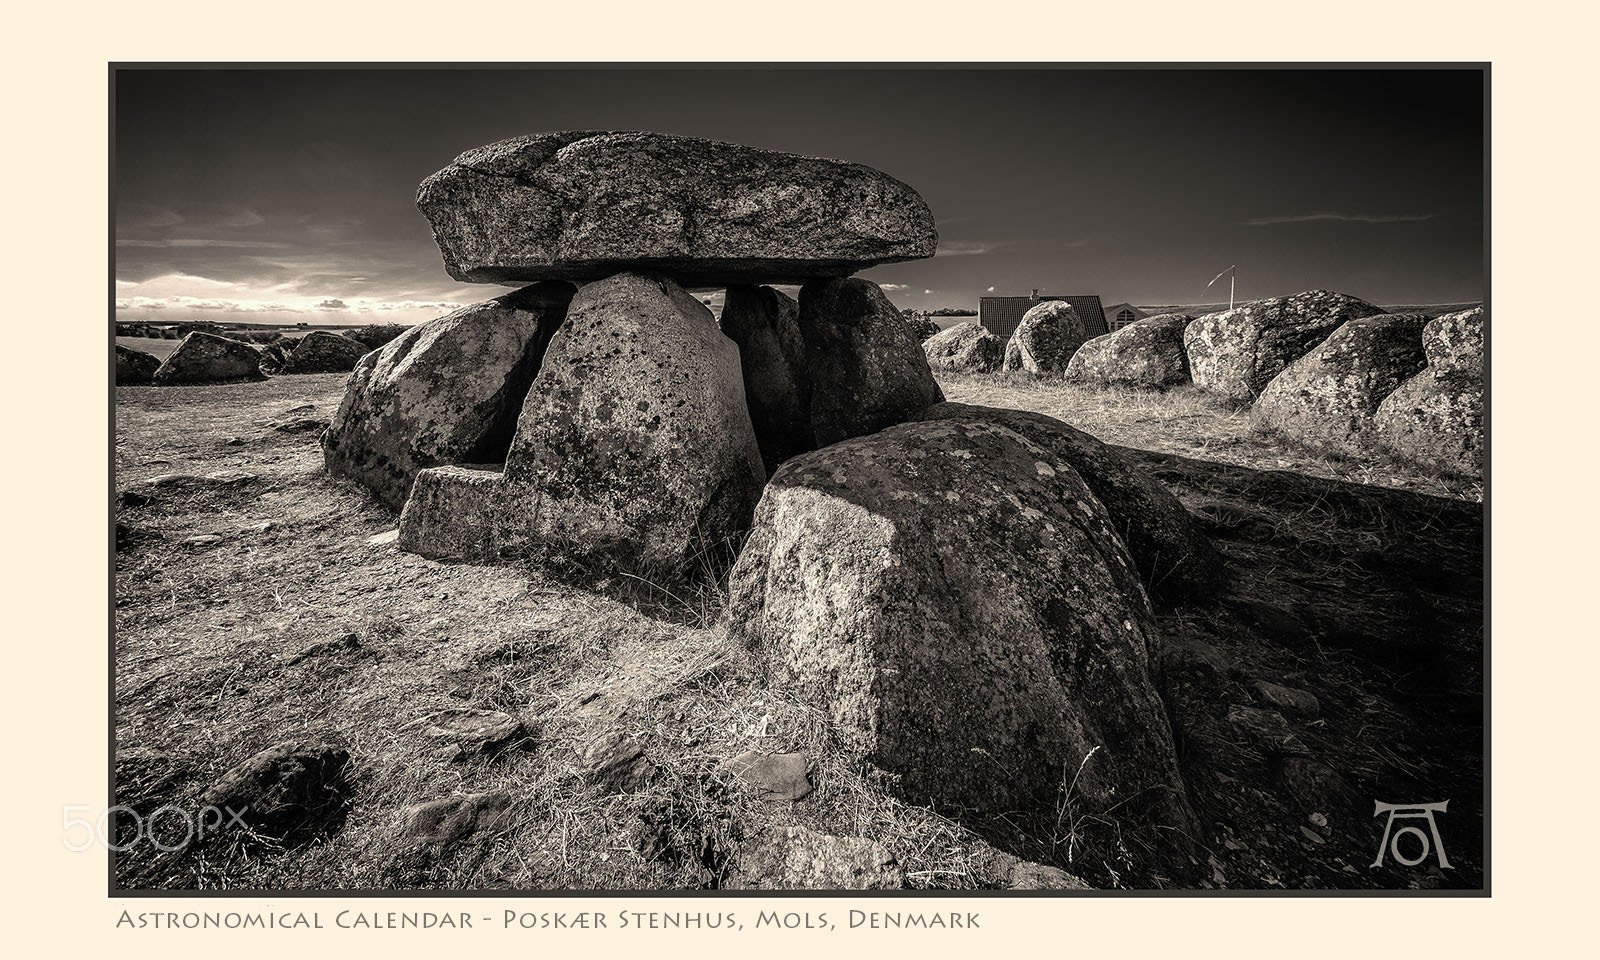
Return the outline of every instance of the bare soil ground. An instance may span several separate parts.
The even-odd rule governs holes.
[[[117,800],[146,814],[167,803],[187,806],[226,769],[280,740],[325,739],[348,747],[353,761],[340,814],[321,834],[288,846],[236,835],[166,853],[145,842],[116,857],[117,884],[130,888],[253,888],[696,889],[724,885],[742,839],[786,822],[887,844],[915,887],[971,888],[996,884],[981,866],[994,847],[1059,866],[1101,887],[1474,887],[1481,884],[1482,510],[1473,502],[1327,479],[1333,468],[1283,454],[1296,472],[1261,471],[1279,465],[1233,416],[1188,398],[1170,418],[1128,399],[1109,405],[1043,388],[1017,403],[1064,418],[1136,452],[1207,524],[1236,573],[1234,590],[1203,606],[1164,611],[1164,684],[1192,798],[1207,827],[1190,861],[1151,871],[1119,852],[1117,811],[1070,810],[983,820],[901,804],[881,777],[843,763],[818,715],[761,688],[749,654],[726,641],[715,584],[692,596],[670,596],[635,582],[570,571],[441,564],[371,539],[395,528],[395,516],[323,472],[314,422],[336,407],[344,377],[324,374],[214,387],[117,389],[116,490],[136,493],[116,506],[115,640]],[[520,798],[514,821],[443,850],[413,851],[399,841],[408,804],[499,787]],[[1454,869],[1371,867],[1382,828],[1371,803],[1448,800],[1441,827]],[[501,709],[528,721],[527,742],[494,757],[447,762],[421,731],[427,718],[457,705]],[[797,803],[761,801],[718,766],[749,747],[810,754],[816,792]],[[611,729],[636,738],[659,773],[641,793],[605,796],[584,773],[578,751]],[[1314,693],[1321,712],[1262,732],[1260,679]],[[998,380],[944,381],[951,399],[997,404],[1026,391]],[[165,473],[190,476],[153,487],[146,482]],[[301,660],[309,647],[354,637]]]

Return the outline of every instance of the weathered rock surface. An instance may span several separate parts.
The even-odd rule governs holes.
[[[1423,332],[1423,343],[1428,365],[1438,376],[1453,379],[1483,379],[1485,347],[1482,306],[1465,311],[1442,315],[1429,322]]]
[[[787,458],[815,448],[810,424],[810,382],[806,364],[805,345],[799,322],[799,303],[771,287],[729,286],[720,319],[721,331],[738,345],[746,399],[759,448],[769,476]]]
[[[818,276],[846,276],[878,263],[932,257],[938,237],[929,207],[913,189],[883,173],[861,165],[698,139],[637,132],[570,131],[516,137],[467,151],[421,184],[416,203],[431,224],[450,276],[474,282],[518,282],[549,279],[595,281],[622,271],[655,271],[690,286],[803,282]]]
[[[493,754],[514,746],[528,738],[527,726],[518,718],[504,712],[486,709],[461,707],[444,710],[430,717],[424,731],[424,735],[443,744],[441,755],[443,759],[454,760]]]
[[[803,753],[765,754],[755,750],[748,750],[726,762],[723,767],[728,773],[748,784],[761,798],[771,800],[798,800],[810,794],[813,789],[809,775],[809,758]]]
[[[314,827],[342,803],[344,771],[349,760],[348,751],[330,744],[285,742],[260,752],[230,770],[200,796],[201,803],[233,811],[255,833],[277,837]]]
[[[115,350],[116,363],[115,372],[115,382],[117,386],[149,384],[161,364],[160,360],[148,353],[116,345]]]
[[[441,848],[465,839],[476,833],[487,835],[509,827],[515,818],[514,799],[508,791],[493,791],[474,794],[450,797],[411,806],[405,809],[401,837],[410,843]]]
[[[298,374],[344,372],[352,370],[360,359],[370,351],[366,345],[354,339],[326,331],[313,331],[302,338],[289,354],[281,369],[283,374]]]
[[[522,511],[515,535],[565,545],[571,553],[606,558],[620,566],[676,574],[704,549],[722,550],[744,532],[766,477],[746,402],[737,346],[722,334],[707,308],[669,279],[622,274],[581,287],[551,344],[525,404],[506,464],[506,479]]]
[[[1189,365],[1184,345],[1184,331],[1194,317],[1182,314],[1165,314],[1140,320],[1111,333],[1087,341],[1073,355],[1066,371],[1068,381],[1106,386],[1127,386],[1145,388],[1164,388],[1190,383]]]
[[[1481,383],[1443,376],[1430,366],[1393,391],[1378,408],[1373,425],[1380,446],[1400,458],[1443,473],[1468,477],[1481,475],[1485,441],[1483,419],[1483,395]]]
[[[454,465],[424,469],[418,472],[400,518],[397,540],[400,549],[431,559],[483,563],[496,561],[514,550],[515,532],[523,521],[520,504],[510,499],[501,465]]]
[[[1335,329],[1349,320],[1381,314],[1382,309],[1348,295],[1316,290],[1290,296],[1249,302],[1232,310],[1201,316],[1186,326],[1184,341],[1193,383],[1210,392],[1241,401],[1253,400],[1278,374],[1325,339]]]
[[[156,385],[221,382],[265,379],[260,367],[261,355],[248,343],[209,333],[197,331],[186,335],[174,351],[151,376]]]
[[[907,323],[911,327],[919,342],[923,342],[940,332],[940,326],[929,317],[918,317],[916,318],[908,318]]]
[[[1222,560],[1194,517],[1171,492],[1117,450],[1055,418],[1033,412],[947,402],[930,407],[924,414],[925,419],[978,419],[1005,426],[1067,462],[1106,509],[1113,528],[1125,544],[1146,587],[1153,596],[1170,601],[1204,597],[1220,589],[1226,579]]]
[[[1002,368],[1007,371],[1018,371],[1041,375],[1061,374],[1066,370],[1073,356],[1086,340],[1085,324],[1071,304],[1063,300],[1042,302],[1027,311],[1005,346]]]
[[[643,788],[656,775],[658,767],[645,756],[642,745],[619,731],[609,731],[593,739],[584,749],[582,759],[585,772],[605,793],[631,793]]]
[[[1118,805],[1123,820],[1188,828],[1190,817],[1165,715],[1146,670],[1157,638],[1153,615],[1134,565],[1104,508],[1067,461],[996,422],[963,417],[907,424],[795,457],[770,480],[748,542],[731,575],[728,614],[731,632],[757,652],[771,687],[814,707],[831,720],[846,752],[898,776],[898,790],[917,801],[943,801],[989,811],[1053,805],[1061,783],[1082,766],[1075,792],[1085,809]]]
[[[806,364],[811,384],[810,410],[813,445],[823,446],[866,434],[915,418],[923,409],[944,399],[922,350],[900,314],[876,284],[857,278],[813,280],[804,285],[799,296],[801,332],[806,344]]]
[[[1418,315],[1380,315],[1348,321],[1310,352],[1287,367],[1261,393],[1252,409],[1255,421],[1277,435],[1306,446],[1354,455],[1366,451],[1373,417],[1384,398],[1424,367],[1423,330],[1428,318]]]
[[[798,824],[785,827],[775,827],[741,844],[728,885],[730,889],[794,890],[799,889],[833,889],[840,890],[899,889],[905,887],[905,876],[889,852],[881,843],[862,838],[827,835]]]
[[[935,369],[981,373],[994,372],[1000,368],[1006,344],[998,337],[975,321],[965,321],[950,326],[922,343],[928,366]]]
[[[262,371],[271,374],[279,374],[300,341],[300,338],[290,337],[281,337],[262,347],[260,364]]]
[[[409,330],[379,350],[366,354],[350,376],[343,399],[323,440],[324,458],[329,472],[361,483],[392,509],[401,510],[418,470],[442,464],[503,462],[520,410],[548,343],[565,315],[573,290],[567,283],[537,284],[490,301],[470,306]]]

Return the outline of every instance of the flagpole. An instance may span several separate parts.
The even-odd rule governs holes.
[[[1234,287],[1236,279],[1236,267],[1230,273],[1230,312],[1234,307]]]

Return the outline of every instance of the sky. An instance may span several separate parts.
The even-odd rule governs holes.
[[[1240,300],[1324,287],[1384,305],[1474,301],[1483,295],[1483,76],[1475,70],[1405,70],[572,68],[504,70],[118,70],[115,80],[115,294],[118,320],[314,323],[421,322],[507,289],[450,280],[414,199],[417,183],[466,149],[518,134],[569,129],[651,130],[865,163],[910,184],[930,203],[941,235],[936,258],[866,270],[901,308],[974,307],[985,294],[1099,294],[1104,302],[1167,305],[1227,300],[1206,281],[1236,263]]]

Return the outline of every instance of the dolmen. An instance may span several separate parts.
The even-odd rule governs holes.
[[[1114,448],[1043,415],[945,403],[918,332],[873,283],[850,274],[875,264],[932,255],[938,241],[928,207],[909,187],[870,167],[654,134],[576,132],[521,137],[469,151],[421,185],[418,196],[452,277],[520,285],[518,289],[414,328],[358,361],[322,443],[328,471],[361,484],[400,515],[398,547],[436,560],[486,563],[524,558],[672,583],[708,570],[728,574],[727,628],[758,662],[763,682],[828,717],[847,760],[884,769],[904,797],[993,813],[1053,809],[1066,775],[1086,809],[1111,810],[1151,850],[1197,831],[1153,669],[1160,647],[1156,609],[1224,588],[1223,561],[1179,501]],[[720,321],[693,291],[726,289]],[[998,367],[1001,343],[991,333],[987,363]]]
[[[880,171],[851,163],[660,134],[577,131],[517,137],[465,152],[420,185],[416,204],[430,222],[448,273],[457,280],[521,285],[516,291],[417,327],[359,361],[322,444],[329,472],[360,482],[401,515],[399,544],[424,556],[482,562],[554,552],[669,580],[740,542],[770,472],[788,457],[908,421],[942,398],[913,330],[876,285],[850,275],[877,264],[930,257],[938,245],[933,215],[916,191]],[[690,290],[727,289],[723,324]],[[800,285],[797,299],[771,285]]]

